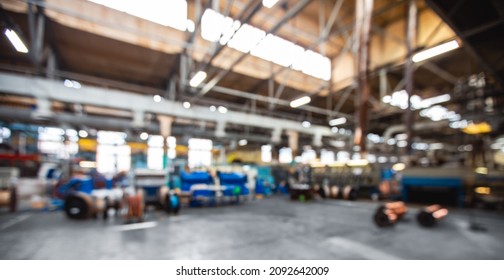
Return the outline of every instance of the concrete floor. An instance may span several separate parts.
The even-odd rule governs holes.
[[[62,212],[43,212],[23,211],[13,214],[7,213],[4,208],[0,212],[0,259],[504,259],[504,212],[492,211],[454,209],[436,228],[428,229],[421,228],[415,221],[416,209],[411,209],[407,216],[393,228],[379,229],[370,220],[378,203],[364,201],[352,202],[332,200],[303,203],[289,201],[284,195],[261,200],[251,201],[241,205],[210,208],[183,208],[179,216],[168,216],[163,212],[149,211],[143,224],[124,225],[121,219],[76,221],[67,219]],[[476,221],[487,228],[487,232],[476,232],[469,230],[469,213],[476,217]],[[137,229],[130,228],[139,225],[145,228]]]

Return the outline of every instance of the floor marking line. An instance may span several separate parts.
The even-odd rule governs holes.
[[[156,227],[158,223],[154,221],[150,222],[147,222],[131,224],[117,226],[113,229],[116,231],[127,231],[134,230],[151,228]]]
[[[22,214],[24,215],[21,215],[9,220],[3,224],[0,228],[0,230],[4,230],[15,225],[16,224],[21,222],[29,218],[32,215],[26,214]]]

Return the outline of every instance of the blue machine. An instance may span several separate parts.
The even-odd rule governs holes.
[[[216,195],[215,190],[209,189],[192,189],[193,185],[202,184],[210,185],[214,183],[212,176],[207,172],[193,172],[191,173],[181,172],[180,176],[181,188],[182,193],[188,193],[191,195],[190,200],[190,206],[201,206],[203,205],[202,201],[206,200],[210,201],[210,204],[214,204]]]
[[[411,168],[403,170],[402,177],[401,183],[402,187],[402,197],[405,202],[409,200],[409,193],[411,188],[435,188],[451,190],[455,190],[457,204],[459,207],[463,206],[465,191],[465,178],[467,171],[462,169],[450,169],[428,168]]]
[[[257,167],[257,170],[258,174],[256,180],[255,190],[255,194],[263,195],[268,196],[273,192],[274,184],[274,179],[272,175],[271,174],[271,167],[266,166],[264,167]]]
[[[248,188],[245,186],[248,180],[246,174],[236,173],[228,173],[218,172],[218,176],[220,181],[221,186],[225,187],[224,194],[225,196],[238,195],[247,195],[250,193]]]

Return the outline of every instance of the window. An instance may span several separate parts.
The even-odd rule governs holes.
[[[97,135],[98,137],[98,142],[96,158],[98,172],[111,174],[123,171],[129,171],[131,164],[131,148],[126,143],[126,134],[121,132],[103,131],[99,131]]]
[[[147,142],[148,146],[147,157],[147,167],[150,169],[154,169],[159,170],[163,169],[163,137],[159,135],[151,135],[148,140]]]
[[[313,161],[317,158],[316,152],[312,149],[308,149],[304,151],[303,152],[301,156],[301,162],[305,164],[309,163]]]
[[[218,41],[223,45],[227,44],[229,47],[245,53],[250,51],[252,55],[271,62],[275,63],[284,67],[288,67],[292,65],[293,69],[314,77],[328,81],[331,74],[331,63],[330,59],[320,54],[310,50],[306,50],[302,47],[294,43],[272,34],[268,34],[264,31],[247,24],[241,24],[240,21],[224,16],[208,8],[204,13],[202,19],[202,37],[206,40],[214,42]],[[235,31],[237,33],[232,36]]]
[[[168,158],[170,159],[174,159],[176,156],[176,138],[172,136],[171,136],[167,138],[168,152]]]
[[[272,158],[271,147],[271,145],[262,145],[261,148],[261,158],[262,162],[271,162]]]
[[[212,155],[211,151],[213,146],[212,140],[207,139],[190,138],[189,141],[188,164],[190,168],[206,166],[207,167],[211,166],[212,159]]]
[[[183,31],[185,31],[188,25],[187,16],[187,2],[184,0],[172,0],[168,1],[150,0],[88,0],[97,3],[119,11],[163,25],[168,26]]]
[[[39,127],[38,132],[38,148],[40,152],[61,159],[68,159],[71,155],[75,155],[78,151],[78,140],[77,131],[70,129],[65,130],[60,128],[48,127]]]
[[[329,151],[329,150],[322,149],[320,159],[322,163],[326,164],[330,164],[334,162],[335,160],[335,155],[333,151]]]
[[[291,148],[284,147],[286,148],[281,148],[279,151],[279,162],[282,163],[291,163],[293,159],[292,155],[292,151]]]

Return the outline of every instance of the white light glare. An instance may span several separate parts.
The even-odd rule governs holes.
[[[80,89],[82,87],[80,83],[74,80],[65,79],[64,82],[64,86],[71,88]]]
[[[392,97],[390,95],[386,95],[384,96],[383,96],[382,100],[383,102],[388,104],[389,103],[392,101]]]
[[[183,106],[185,109],[189,109],[191,106],[190,102],[186,102],[188,101],[184,102],[183,101]]]
[[[190,86],[195,87],[197,87],[199,85],[205,80],[207,76],[206,72],[202,71],[198,71],[189,82]]]
[[[293,108],[296,108],[306,104],[310,102],[311,100],[312,99],[308,96],[304,96],[304,97],[299,98],[290,102],[290,106]]]
[[[309,128],[311,125],[312,124],[308,121],[304,121],[303,120],[302,125],[304,128]]]
[[[452,40],[452,41],[436,46],[420,52],[416,54],[412,57],[413,62],[419,62],[436,56],[458,48],[459,46],[458,42],[456,40]]]
[[[162,97],[159,95],[154,95],[153,98],[154,102],[157,102],[158,103],[162,101]]]
[[[278,1],[279,0],[263,0],[262,3],[262,5],[268,8],[272,8]]]
[[[248,144],[248,143],[247,139],[241,139],[241,141],[240,139],[238,143],[239,145],[240,146],[244,146]]]
[[[192,20],[188,19],[186,23],[186,29],[187,31],[192,33],[193,31],[194,33],[195,28],[195,24]]]
[[[227,113],[228,111],[228,109],[227,108],[223,106],[219,106],[218,109],[219,112],[223,114]]]
[[[83,130],[80,130],[78,133],[79,137],[84,138],[86,138],[88,135],[87,131]]]
[[[209,107],[209,109],[211,112],[215,112],[217,108],[213,105]]]
[[[140,139],[143,140],[147,140],[149,136],[149,134],[145,132],[142,132],[140,135]]]
[[[5,35],[7,36],[11,43],[18,52],[24,53],[28,53],[28,49],[19,37],[16,32],[10,29],[6,29],[5,31]]]
[[[346,118],[342,117],[340,118],[334,119],[329,121],[329,125],[332,126],[337,126],[343,124],[345,124],[347,120]]]

